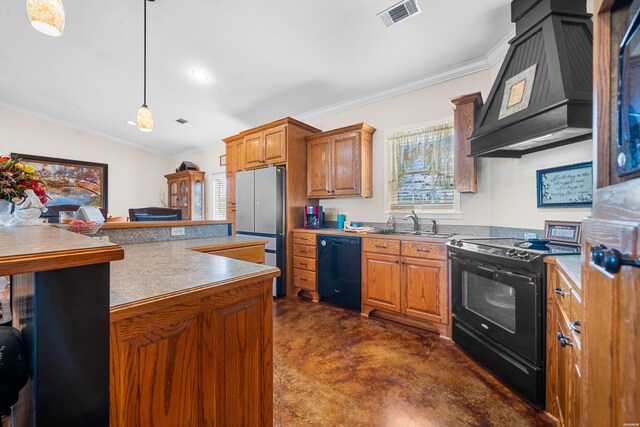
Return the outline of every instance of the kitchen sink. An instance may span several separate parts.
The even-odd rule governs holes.
[[[446,239],[456,234],[454,233],[435,233],[424,231],[405,231],[383,230],[377,230],[375,231],[367,233],[370,234],[395,235],[404,236],[417,236],[435,238],[439,238]]]

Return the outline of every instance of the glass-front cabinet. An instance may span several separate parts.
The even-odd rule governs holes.
[[[204,220],[206,215],[205,208],[205,189],[204,178],[205,172],[201,171],[184,171],[171,174],[165,176],[168,182],[169,208],[182,210],[182,220]]]

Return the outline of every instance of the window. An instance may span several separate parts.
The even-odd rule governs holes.
[[[211,211],[213,220],[226,220],[226,177],[224,173],[212,175],[211,182],[213,197],[213,206]]]
[[[389,203],[391,211],[418,210],[430,210],[436,208],[444,208],[455,209],[454,184],[454,133],[452,124],[448,123],[430,127],[425,127],[391,134],[388,139],[389,147],[389,172],[388,191]]]

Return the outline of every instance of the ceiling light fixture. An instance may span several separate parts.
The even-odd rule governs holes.
[[[191,72],[193,78],[199,81],[207,81],[209,78],[208,74],[205,72],[199,69],[193,69]]]
[[[144,75],[143,82],[144,92],[143,103],[138,111],[137,118],[137,126],[140,131],[147,132],[151,132],[153,129],[153,117],[151,111],[146,104],[147,82],[147,1],[155,1],[153,0],[143,0],[144,4]]]
[[[27,7],[29,19],[33,27],[37,30],[49,36],[61,36],[64,30],[65,20],[65,14],[62,0],[27,0]]]

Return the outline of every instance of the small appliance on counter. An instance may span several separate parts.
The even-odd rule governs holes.
[[[312,206],[305,206],[305,220],[304,229],[320,229],[324,227],[324,215],[322,206],[316,205]]]

